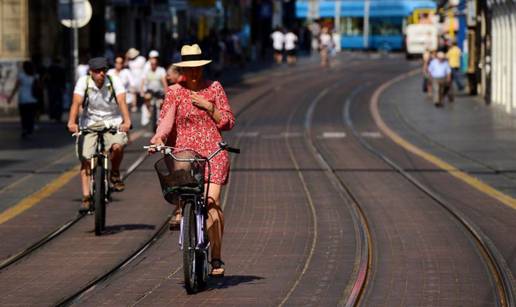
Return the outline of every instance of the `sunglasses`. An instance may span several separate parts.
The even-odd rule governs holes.
[[[91,72],[94,73],[98,74],[102,72],[106,73],[105,72],[108,70],[104,69],[92,69]]]

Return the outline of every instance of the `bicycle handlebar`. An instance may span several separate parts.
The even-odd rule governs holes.
[[[106,127],[100,130],[94,130],[87,128],[81,129],[77,132],[71,135],[73,136],[77,136],[84,135],[92,133],[113,133],[111,134],[119,133],[118,127]]]
[[[154,148],[157,151],[159,151],[167,155],[171,155],[174,159],[180,161],[184,161],[182,160],[189,161],[193,159],[184,159],[178,158],[172,154],[173,150],[178,148],[162,145],[150,145],[148,146],[143,146],[144,149],[150,149]],[[219,153],[224,150],[225,150],[232,153],[239,154],[241,149],[237,148],[231,147],[225,142],[223,141],[218,143],[219,147],[217,150],[212,153],[207,157],[203,158],[209,161],[210,160]]]

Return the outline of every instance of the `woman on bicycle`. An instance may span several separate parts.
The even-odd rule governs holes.
[[[235,119],[222,85],[217,81],[211,81],[203,78],[203,67],[212,61],[203,59],[200,47],[196,44],[193,45],[184,45],[181,50],[181,62],[173,64],[181,68],[181,72],[184,77],[184,81],[172,86],[168,87],[160,118],[159,126],[150,143],[157,145],[175,143],[175,147],[181,149],[191,149],[206,156],[218,149],[218,144],[222,139],[220,131],[231,129],[234,125]],[[209,192],[207,200],[208,208],[207,228],[211,246],[211,262],[212,268],[211,275],[216,277],[223,276],[224,272],[223,263],[221,259],[221,250],[224,225],[223,213],[220,204],[221,187],[227,183],[229,171],[229,154],[224,150],[210,161],[211,170]],[[175,140],[170,140],[175,136]]]

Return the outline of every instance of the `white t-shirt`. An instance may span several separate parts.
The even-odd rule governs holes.
[[[19,86],[19,92],[18,103],[21,104],[26,104],[37,103],[37,99],[33,96],[32,91],[32,86],[35,79],[35,76],[30,76],[26,74],[22,71],[20,71],[18,79],[20,85]]]
[[[129,70],[125,68],[124,68],[119,72],[115,71],[117,70],[113,68],[110,68],[107,73],[108,75],[118,77],[122,83],[127,93],[128,91],[129,93],[131,85],[135,82],[132,82],[132,76]],[[129,104],[133,102],[132,100],[133,96],[134,95],[126,95],[126,103]]]
[[[332,36],[330,34],[326,33],[322,33],[320,36],[320,43],[322,47],[331,48],[332,48],[333,44],[332,40]]]
[[[271,38],[273,41],[273,48],[276,50],[283,50],[283,46],[285,39],[285,35],[280,31],[275,31],[271,34]]]
[[[144,57],[143,56],[139,56],[134,59],[129,61],[128,65],[132,78],[131,90],[135,92],[139,92],[140,90],[144,67],[146,61]]]
[[[151,71],[153,70],[149,68],[149,70],[145,71],[144,77],[143,78],[144,86],[144,90],[160,91],[164,92],[163,84],[161,79],[166,77],[166,70],[162,67],[158,66],[155,71]]]
[[[285,36],[285,50],[292,50],[296,48],[296,43],[298,39],[297,35],[296,35],[292,32],[288,32]]]
[[[82,128],[87,127],[98,122],[104,122],[108,126],[117,126],[122,123],[122,119],[117,102],[112,96],[113,94],[113,89],[116,96],[126,93],[126,91],[122,83],[118,77],[114,76],[111,77],[113,88],[111,88],[111,84],[107,76],[106,76],[103,86],[99,89],[93,80],[90,76],[82,76],[77,82],[75,86],[74,93],[84,97],[86,90],[86,84],[88,84],[88,102],[86,107],[81,116],[79,124]]]

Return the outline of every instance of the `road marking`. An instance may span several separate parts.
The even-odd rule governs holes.
[[[380,132],[362,132],[361,135],[362,137],[367,138],[378,139],[382,138],[382,136]]]
[[[279,134],[267,134],[262,136],[263,139],[282,139],[287,138],[302,137],[303,135],[303,133],[297,132],[283,132]]]
[[[426,152],[404,139],[391,129],[383,120],[379,111],[379,97],[386,89],[394,84],[420,72],[420,69],[416,69],[401,75],[381,85],[374,93],[370,102],[370,110],[376,124],[385,135],[386,135],[396,143],[410,152],[424,159],[438,167],[446,171],[451,175],[471,186],[479,191],[496,199],[512,209],[516,209],[516,200],[510,196],[501,192],[498,190],[474,177],[460,170],[454,166],[427,152]]]
[[[255,131],[253,132],[240,132],[236,133],[237,138],[238,137],[249,138],[255,138],[259,136],[259,132]]]
[[[320,138],[327,139],[344,138],[346,137],[346,133],[344,132],[323,132]]]
[[[66,172],[48,184],[40,190],[34,193],[23,199],[15,205],[9,208],[0,214],[0,225],[20,214],[28,209],[32,207],[58,190],[71,180],[74,176],[75,177],[80,169],[80,166],[77,166]]]
[[[0,215],[0,224],[4,223],[20,214],[36,205],[46,198],[53,194],[61,188],[77,175],[80,169],[80,164],[67,171],[49,183],[38,191],[26,197],[20,201],[16,204],[3,211]],[[142,136],[141,131],[136,131],[135,133],[130,135],[131,141],[135,141],[137,139]]]

